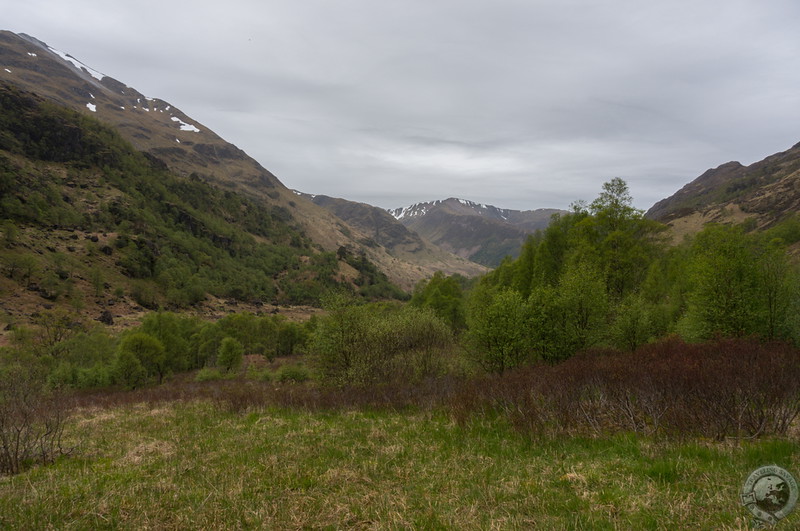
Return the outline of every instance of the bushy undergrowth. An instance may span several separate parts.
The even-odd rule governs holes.
[[[353,304],[353,300],[346,296],[334,296],[327,303],[329,315],[318,324],[312,339],[310,350],[314,353],[321,380],[325,383],[340,386],[365,386],[397,380],[411,382],[443,372],[443,364],[448,350],[453,350],[454,340],[450,328],[428,308],[405,307],[401,309],[391,306]]]
[[[80,321],[66,311],[55,309],[42,311],[35,320],[35,327],[18,327],[14,330],[11,347],[0,347],[0,368],[12,361],[30,357],[39,364],[51,388],[84,389],[114,387],[131,389],[163,382],[177,375],[198,369],[208,369],[197,376],[202,380],[214,377],[217,368],[229,375],[235,373],[241,363],[243,355],[261,355],[268,360],[281,356],[300,355],[304,350],[314,321],[301,324],[292,322],[279,315],[231,314],[215,322],[209,322],[187,315],[161,311],[148,314],[143,319],[141,325],[118,334],[112,334],[108,329]]]
[[[537,364],[496,375],[469,377],[462,375],[434,375],[411,382],[397,380],[366,385],[327,386],[279,372],[273,381],[233,380],[186,382],[122,393],[95,393],[82,396],[84,405],[114,406],[132,402],[153,402],[202,399],[212,401],[231,411],[245,411],[267,407],[283,407],[310,410],[372,409],[393,410],[441,410],[462,424],[486,417],[504,419],[529,436],[606,436],[618,432],[670,438],[697,437],[721,440],[727,437],[747,438],[785,436],[800,412],[800,350],[780,343],[763,344],[748,340],[721,340],[705,344],[690,344],[673,339],[639,348],[636,352],[600,351],[587,352],[556,365]]]
[[[676,338],[642,347],[633,353],[598,351],[582,354],[557,365],[537,364],[503,374],[472,380],[449,402],[453,411],[459,418],[467,418],[477,413],[503,414],[522,430],[536,434],[600,434],[623,431],[674,436],[692,435],[713,438],[784,435],[800,411],[800,351],[783,343],[761,343],[749,340],[720,340],[703,344],[688,344]]]

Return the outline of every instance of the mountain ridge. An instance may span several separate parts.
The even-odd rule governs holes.
[[[735,160],[707,170],[672,195],[655,203],[644,215],[649,218],[665,223],[672,227],[673,237],[678,239],[698,231],[707,223],[750,223],[753,229],[766,229],[790,215],[800,211],[800,142],[786,150],[770,155],[761,160],[745,166]]]
[[[404,225],[432,243],[456,255],[482,264],[488,267],[497,266],[507,256],[517,256],[526,238],[531,234],[547,227],[553,215],[566,212],[558,209],[540,209],[525,211],[500,208],[463,199],[452,197],[448,199],[417,203],[413,205],[389,210],[390,214]]]
[[[440,270],[450,273],[457,272],[471,276],[482,272],[482,268],[464,263],[459,257],[438,249],[419,256],[409,252],[396,257],[380,246],[366,246],[361,243],[370,237],[306,198],[297,196],[274,175],[236,146],[227,142],[198,120],[193,119],[168,102],[157,98],[151,98],[115,79],[104,75],[70,56],[29,35],[22,36],[8,31],[0,31],[0,79],[77,111],[90,115],[115,128],[137,149],[159,160],[177,174],[187,177],[194,176],[224,189],[239,190],[270,206],[284,208],[321,250],[331,251],[348,246],[369,258],[399,286],[409,290],[420,280]]]

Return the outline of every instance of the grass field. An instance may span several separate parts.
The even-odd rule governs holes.
[[[0,478],[0,529],[295,529],[302,528],[409,529],[745,529],[751,520],[737,498],[746,476],[758,466],[775,463],[792,471],[800,469],[800,444],[791,440],[727,441],[661,441],[630,435],[589,438],[530,440],[498,421],[483,420],[459,426],[442,413],[353,411],[321,412],[261,408],[239,413],[231,412],[209,400],[82,409],[69,424],[69,435],[81,445],[53,465],[35,467],[20,475]],[[794,514],[780,525],[786,529],[799,524]]]

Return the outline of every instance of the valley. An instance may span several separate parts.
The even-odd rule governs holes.
[[[741,528],[751,521],[737,496],[743,476],[766,462],[797,470],[800,405],[800,144],[747,166],[732,161],[709,170],[645,212],[636,208],[626,180],[614,176],[590,191],[596,199],[557,209],[510,210],[452,197],[394,209],[290,189],[257,161],[166,101],[148,97],[32,37],[3,30],[0,43],[0,528],[505,528],[580,529]]]

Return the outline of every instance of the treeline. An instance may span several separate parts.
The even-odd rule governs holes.
[[[125,278],[121,288],[146,308],[156,309],[162,306],[182,308],[194,305],[210,295],[248,301],[258,300],[292,304],[318,304],[322,294],[330,289],[351,286],[339,278],[339,258],[333,253],[321,252],[302,231],[287,208],[256,201],[238,193],[211,186],[195,174],[185,179],[172,174],[160,160],[135,150],[113,130],[90,118],[6,86],[0,88],[0,219],[3,223],[4,248],[0,254],[6,276],[30,285],[50,285],[46,291],[51,299],[72,293],[71,276],[53,263],[53,252],[37,257],[24,237],[26,227],[49,231],[58,230],[109,236],[103,243],[84,249],[107,279],[96,281],[102,286],[119,271]],[[354,289],[369,297],[404,296],[362,256],[354,265],[359,273]]]
[[[558,362],[588,348],[607,347],[628,351],[661,338],[677,335],[691,342],[723,337],[738,338],[747,337],[800,343],[800,288],[797,265],[791,261],[787,246],[800,240],[798,218],[792,218],[765,232],[748,232],[745,226],[709,225],[698,234],[677,245],[669,245],[663,225],[647,219],[633,206],[626,183],[619,178],[604,184],[602,194],[590,204],[576,203],[569,214],[556,216],[549,227],[529,238],[517,260],[506,259],[498,268],[482,278],[467,292],[460,290],[458,280],[438,275],[418,288],[411,303],[430,307],[455,328],[463,330],[464,347],[490,372],[499,372],[534,361]]]
[[[245,355],[263,356],[267,360],[304,353],[316,322],[296,323],[277,315],[231,314],[215,322],[206,321],[187,315],[164,311],[147,314],[139,326],[118,334],[111,332],[105,327],[76,319],[75,315],[63,310],[55,309],[36,314],[33,327],[17,327],[12,334],[12,346],[0,349],[0,366],[11,367],[19,365],[31,368],[51,389],[136,388],[161,383],[176,375],[199,369],[206,369],[205,377],[236,375]]]
[[[576,203],[570,213],[556,216],[548,228],[529,237],[518,259],[507,259],[493,272],[474,280],[439,273],[419,284],[401,317],[375,306],[336,305],[321,325],[332,339],[311,349],[324,361],[321,376],[344,385],[367,381],[390,381],[399,374],[390,370],[378,379],[376,371],[352,368],[361,363],[375,366],[402,358],[407,363],[415,347],[397,347],[422,334],[438,346],[439,369],[449,372],[476,367],[497,375],[519,367],[539,363],[554,365],[583,352],[600,349],[631,353],[646,345],[679,338],[689,344],[728,338],[800,345],[800,275],[788,247],[800,240],[800,218],[794,216],[764,232],[754,232],[751,225],[711,225],[677,245],[669,241],[666,226],[646,218],[634,207],[625,181],[616,178],[603,185],[602,193],[590,204]],[[432,331],[443,325],[450,331],[449,339]],[[453,363],[452,352],[458,352],[459,362]],[[344,377],[355,370],[358,376]]]
[[[303,381],[312,378],[323,385],[338,387],[364,387],[401,381],[410,383],[454,373],[466,374],[452,329],[429,309],[421,309],[395,302],[366,303],[354,293],[341,291],[328,294],[324,300],[326,314],[297,324],[279,315],[245,313],[231,314],[217,321],[208,321],[184,314],[162,311],[147,314],[140,325],[117,334],[99,324],[80,320],[73,313],[57,308],[36,313],[32,326],[13,328],[10,346],[0,348],[0,367],[28,367],[47,389],[131,389],[160,384],[189,373],[198,381],[245,377],[252,380]],[[277,373],[270,373],[263,365],[278,358],[283,359]],[[245,355],[251,360],[244,364]]]

